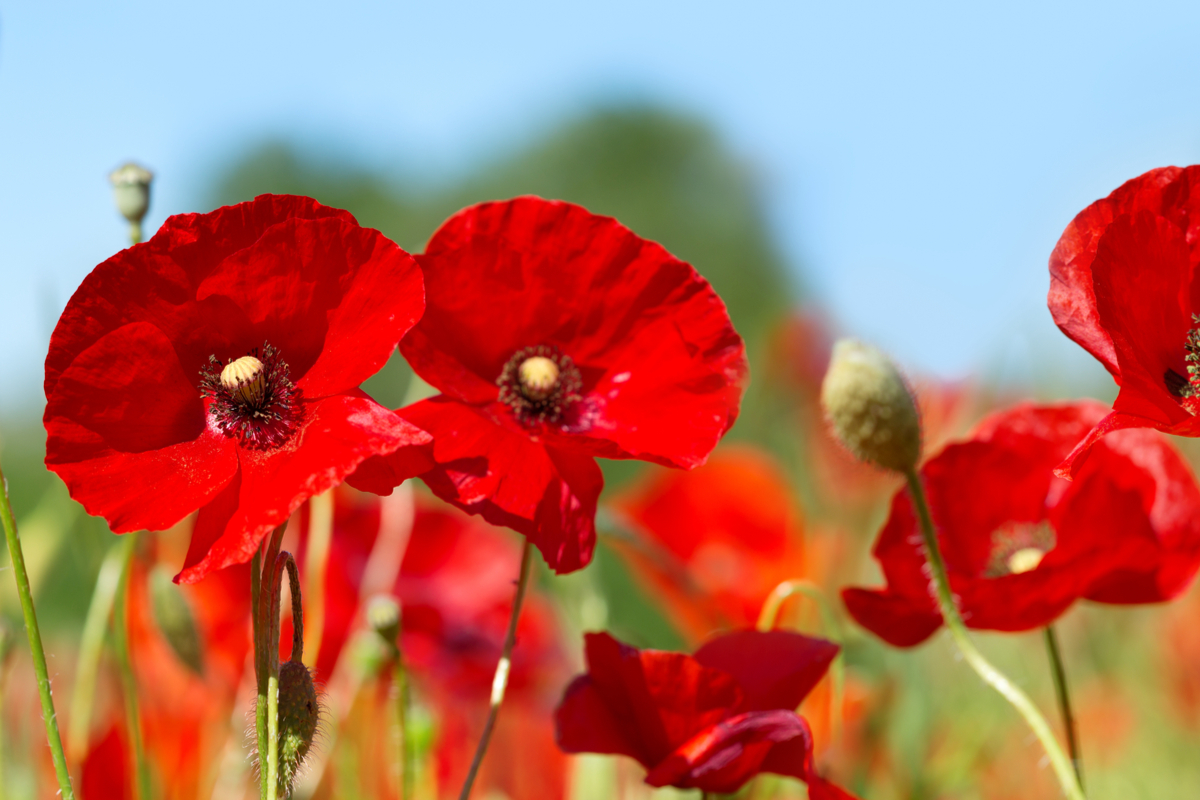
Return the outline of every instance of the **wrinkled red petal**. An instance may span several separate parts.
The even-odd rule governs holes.
[[[433,458],[437,465],[421,477],[437,496],[470,513],[481,515],[492,524],[508,526],[526,535],[542,554],[547,564],[560,574],[577,570],[590,563],[595,543],[594,518],[597,500],[604,483],[602,474],[592,458],[558,451],[509,431],[481,417],[472,408],[442,395],[402,409],[396,412],[433,436]]]
[[[105,335],[130,323],[147,322],[162,330],[177,351],[185,373],[198,369],[210,355],[234,344],[224,326],[231,323],[229,303],[215,300],[195,302],[195,288],[229,256],[253,244],[270,228],[290,219],[335,219],[354,224],[349,212],[326,207],[307,197],[262,194],[253,201],[225,207],[206,214],[186,214],[169,217],[151,240],[122,251],[94,269],[84,280],[67,305],[52,336],[46,363],[45,395],[51,399],[58,377],[76,357]],[[247,347],[261,345],[252,341]]]
[[[413,258],[375,230],[360,227],[351,220],[328,218],[319,220],[291,219],[271,227],[253,244],[227,257],[196,289],[196,299],[226,298],[239,308],[245,319],[245,338],[255,347],[265,340],[278,347],[291,370],[291,377],[310,400],[351,390],[379,370],[389,358],[397,342],[419,318],[424,308],[421,273]]]
[[[1092,269],[1099,322],[1111,338],[1120,371],[1121,390],[1114,406],[1122,412],[1155,420],[1160,425],[1172,425],[1185,421],[1191,416],[1167,389],[1166,376],[1169,371],[1187,377],[1184,346],[1191,323],[1191,300],[1192,266],[1183,233],[1166,219],[1142,211],[1136,217],[1123,216],[1111,224],[1100,239]]]
[[[589,675],[581,675],[576,677],[566,689],[561,703],[555,712],[556,742],[563,751],[569,753],[591,753],[629,756],[645,764],[648,757],[642,754],[639,740],[627,735],[627,728],[614,714],[608,700],[601,693]]]
[[[429,444],[429,436],[359,392],[305,403],[304,423],[285,448],[271,451],[239,450],[239,475],[213,502],[201,509],[184,566],[177,580],[188,584],[199,580],[212,570],[249,560],[265,535],[288,518],[305,499],[333,487],[369,455],[392,452],[402,447],[421,447]]]
[[[1192,250],[1191,261],[1197,261],[1197,244],[1200,240],[1200,167],[1167,167],[1150,171],[1125,183],[1106,198],[1095,202],[1078,215],[1065,230],[1050,259],[1051,284],[1047,303],[1057,325],[1070,337],[1103,363],[1113,376],[1121,379],[1121,370],[1110,333],[1101,322],[1097,307],[1093,269],[1100,240],[1114,221],[1126,216],[1135,216],[1141,212],[1149,212],[1172,222],[1180,231]]]
[[[586,728],[592,724],[590,715],[597,707],[596,698],[601,698],[605,713],[595,723],[605,728],[603,741],[615,749],[617,738],[624,740],[620,751],[632,756],[650,770],[683,742],[730,715],[742,702],[742,693],[730,675],[702,666],[686,654],[637,649],[621,643],[606,633],[588,633],[584,639],[589,672],[572,683],[573,701],[560,707],[556,719],[560,725],[558,740],[566,752],[582,752],[593,736]]]
[[[213,497],[237,470],[236,443],[206,426],[201,396],[180,369],[171,344],[158,329],[146,322],[134,322],[99,338],[60,373],[43,417],[48,434],[46,465],[63,479],[72,495],[91,514],[105,517],[114,531],[164,530]]]
[[[786,631],[741,630],[720,636],[707,642],[693,656],[699,664],[731,674],[744,692],[743,712],[776,709],[795,710],[825,674],[840,648],[831,642]]]
[[[690,467],[701,463],[735,419],[746,376],[744,348],[715,292],[690,266],[612,220],[567,203],[528,197],[467,208],[442,225],[419,260],[426,276],[427,313],[401,344],[402,351],[421,376],[452,398],[482,406],[497,399],[496,380],[506,362],[521,348],[551,344],[573,359],[583,376],[583,398],[557,432],[547,429],[545,435],[563,439],[554,445],[565,450],[582,437],[583,452]]]
[[[811,753],[812,741],[806,723],[794,711],[773,710],[748,712],[722,721],[703,730],[651,769],[645,781],[652,786],[674,786],[680,788],[697,788],[707,792],[733,793],[762,770],[768,756],[779,744],[799,739],[803,744],[798,749],[805,758],[777,758],[775,765],[785,775],[802,778],[807,774],[807,755]]]

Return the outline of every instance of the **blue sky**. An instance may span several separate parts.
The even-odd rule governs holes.
[[[780,244],[818,300],[827,305],[846,330],[888,347],[909,368],[953,377],[974,371],[1027,380],[1036,371],[1095,376],[1090,359],[1056,332],[1045,309],[1046,259],[1065,224],[1085,205],[1150,167],[1200,161],[1200,5],[1181,3],[853,3],[558,2],[341,4],[209,1],[205,3],[0,3],[0,375],[0,411],[37,401],[47,338],[60,309],[87,271],[124,244],[124,228],[112,208],[106,174],[125,159],[136,158],[158,173],[149,229],[171,213],[195,210],[217,164],[264,135],[287,134],[309,143],[333,143],[359,162],[438,175],[463,170],[595,102],[631,97],[705,116],[760,174]]]

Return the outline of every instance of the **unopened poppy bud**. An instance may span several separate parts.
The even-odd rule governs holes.
[[[921,435],[919,415],[916,404],[907,384],[894,365],[882,352],[868,345],[852,340],[839,340],[834,346],[829,367],[822,385],[821,399],[825,414],[838,438],[859,459],[887,469],[902,472],[915,467],[921,453]]]
[[[150,573],[149,584],[153,617],[160,631],[180,661],[198,675],[203,675],[203,652],[202,643],[192,611],[180,587],[173,582],[170,571],[156,566]]]
[[[223,368],[220,374],[220,382],[229,391],[239,396],[243,402],[253,405],[257,404],[262,400],[265,389],[264,363],[255,357],[247,355],[232,361]]]
[[[553,393],[558,383],[560,372],[558,366],[552,359],[542,356],[534,356],[524,360],[519,367],[520,391],[529,399],[535,401],[545,400]]]
[[[310,671],[303,663],[289,660],[281,666],[279,674],[278,705],[278,786],[281,796],[286,797],[291,790],[316,736],[321,714],[321,706]]]
[[[119,211],[131,224],[140,225],[148,210],[150,199],[150,186],[153,176],[151,172],[133,162],[129,162],[110,173],[110,180],[114,188],[114,199]]]
[[[371,599],[365,612],[367,621],[371,628],[390,644],[395,644],[399,635],[401,620],[401,608],[395,599],[386,595],[380,595]]]

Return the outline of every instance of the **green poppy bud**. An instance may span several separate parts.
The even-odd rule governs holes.
[[[385,595],[379,595],[372,598],[368,603],[365,614],[368,624],[387,642],[391,645],[395,645],[398,638],[401,621],[401,610],[399,604],[393,597]]]
[[[282,798],[288,795],[313,744],[321,717],[321,706],[310,671],[303,663],[289,660],[282,665],[279,673],[278,706],[278,787]]]
[[[120,213],[131,223],[137,225],[143,220],[148,210],[150,198],[150,186],[153,176],[151,172],[133,162],[129,162],[110,173],[110,180],[114,189],[114,199]]]
[[[882,352],[866,344],[848,339],[835,342],[829,367],[822,385],[821,399],[825,414],[838,438],[859,459],[893,471],[903,472],[916,466],[921,454],[921,432],[919,414],[914,398],[906,382],[894,365]]]

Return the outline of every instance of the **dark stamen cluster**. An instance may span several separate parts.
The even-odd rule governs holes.
[[[498,399],[512,408],[517,419],[524,424],[553,423],[558,422],[567,406],[581,400],[582,376],[572,359],[554,346],[540,345],[524,348],[513,355],[505,365],[496,382],[500,390]],[[558,369],[558,378],[552,390],[545,397],[539,397],[522,384],[521,367],[527,360],[536,357],[550,359]]]
[[[1165,383],[1171,394],[1178,398],[1185,399],[1200,396],[1200,315],[1192,314],[1193,327],[1189,332],[1184,343],[1187,378],[1172,369],[1168,369],[1164,376]]]
[[[200,387],[202,396],[211,399],[209,411],[218,429],[227,436],[238,439],[243,446],[254,449],[271,449],[284,445],[301,424],[303,414],[299,391],[290,380],[288,364],[280,358],[277,349],[265,342],[260,353],[257,347],[248,354],[261,360],[264,369],[258,379],[262,384],[261,391],[250,392],[242,391],[240,386],[226,386],[220,378],[224,366],[215,355],[210,356],[208,364],[201,369]]]

